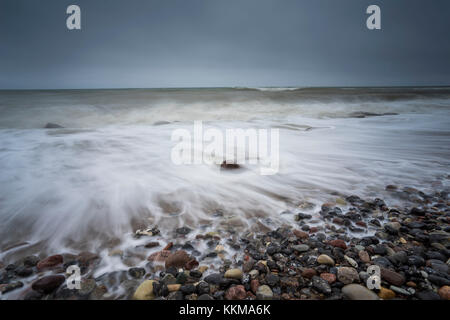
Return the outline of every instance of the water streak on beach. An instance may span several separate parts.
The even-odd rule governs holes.
[[[156,223],[164,234],[182,226],[241,230],[292,222],[290,215],[279,215],[286,210],[296,210],[301,200],[318,204],[337,197],[353,194],[363,197],[382,195],[387,184],[415,187],[421,190],[430,186],[440,189],[448,188],[450,161],[450,89],[444,88],[207,88],[201,89],[154,89],[31,91],[0,91],[0,248],[4,255],[19,243],[45,251],[79,248],[95,248],[111,241],[125,239],[138,228]],[[192,129],[194,120],[203,120],[205,128],[280,128],[280,169],[278,175],[262,176],[257,168],[249,166],[235,173],[221,171],[219,166],[211,165],[176,166],[171,161],[171,133],[178,128]],[[55,123],[65,128],[45,129],[46,123]],[[399,199],[392,198],[391,205]]]

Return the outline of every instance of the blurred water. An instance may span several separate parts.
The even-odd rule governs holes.
[[[181,226],[219,226],[242,230],[270,218],[271,225],[291,221],[279,213],[285,210],[295,208],[299,201],[306,200],[319,204],[340,195],[356,194],[364,197],[387,196],[383,191],[387,184],[410,186],[429,191],[431,185],[444,187],[448,185],[450,157],[450,89],[397,88],[359,89],[267,89],[232,88],[224,89],[82,90],[58,91],[0,91],[0,246],[2,250],[18,242],[24,242],[50,252],[71,248],[94,248],[114,239],[126,239],[136,228],[152,223],[157,224],[164,233]],[[205,128],[280,128],[280,171],[274,176],[261,176],[256,168],[249,166],[235,173],[221,171],[217,165],[196,165],[176,166],[170,160],[172,131],[179,128],[192,130],[193,120],[203,120]],[[66,127],[61,129],[42,129],[48,121]],[[381,116],[361,117],[364,113],[389,114]]]

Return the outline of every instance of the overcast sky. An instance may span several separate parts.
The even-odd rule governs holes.
[[[372,86],[395,85],[450,85],[450,0],[419,1],[411,0],[380,1],[350,0],[99,0],[0,0],[0,88],[105,88],[128,87],[210,87],[233,86]],[[82,30],[69,32],[66,27],[66,9],[71,3],[81,6]],[[366,28],[366,9],[371,3],[381,6],[382,30],[371,31]]]

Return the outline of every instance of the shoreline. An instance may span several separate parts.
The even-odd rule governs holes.
[[[387,185],[386,191],[408,194],[408,200],[403,207],[388,207],[381,198],[365,199],[350,195],[333,203],[323,203],[319,212],[323,227],[309,226],[314,217],[305,213],[282,212],[295,215],[295,224],[264,232],[249,232],[225,235],[214,232],[205,233],[185,227],[176,228],[173,238],[161,240],[160,232],[156,226],[136,231],[135,236],[145,240],[146,244],[139,248],[141,253],[131,258],[122,250],[112,248],[107,256],[100,257],[98,253],[83,252],[75,254],[59,253],[40,259],[37,253],[8,265],[0,265],[0,299],[63,299],[214,300],[337,300],[417,299],[426,300],[450,299],[450,202],[447,191],[437,191],[427,194],[412,188],[400,188]],[[113,264],[116,258],[127,260],[128,269],[103,273],[97,277],[102,259],[110,259]],[[67,268],[73,265],[80,267],[82,280],[80,290],[67,288]],[[369,290],[367,280],[371,266],[378,266],[380,271],[381,290]],[[375,231],[374,235],[366,235],[369,227]],[[405,205],[413,199],[414,206]],[[187,235],[194,238],[187,241]]]

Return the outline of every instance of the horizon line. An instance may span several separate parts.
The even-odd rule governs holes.
[[[0,88],[0,91],[59,91],[82,90],[147,90],[170,89],[260,89],[258,88],[267,89],[279,89],[283,88],[296,89],[312,89],[353,88],[450,88],[450,84],[443,85],[387,85],[365,86],[348,86],[350,85],[342,86],[210,86],[212,87],[204,86],[182,87],[175,86],[173,87],[106,87],[84,88]]]

